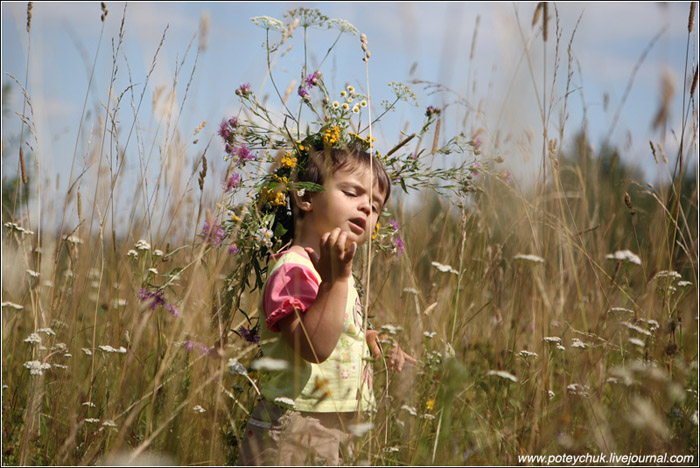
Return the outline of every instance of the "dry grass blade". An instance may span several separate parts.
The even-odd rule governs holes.
[[[690,98],[692,99],[696,90],[698,82],[698,67],[696,64],[696,69],[694,75],[690,91]]]
[[[539,19],[542,9],[544,2],[539,2],[536,7],[534,14],[533,13],[532,26],[534,27],[537,23]]]
[[[24,147],[20,146],[19,151],[19,157],[21,173],[21,177],[23,184],[27,185],[28,181],[27,174],[25,166],[25,161],[23,148]]]
[[[431,153],[434,157],[438,149],[439,144],[439,140],[441,125],[441,119],[438,119],[436,123],[434,138]]]
[[[692,33],[694,22],[695,13],[696,7],[696,3],[695,1],[691,1],[690,5],[690,9],[688,23],[688,33]]]

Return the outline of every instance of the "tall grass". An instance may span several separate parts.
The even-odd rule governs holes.
[[[672,184],[648,187],[628,172],[613,172],[609,147],[593,155],[585,137],[570,155],[558,150],[567,136],[562,127],[558,142],[547,137],[555,86],[542,93],[543,146],[540,186],[525,189],[494,168],[482,168],[462,196],[451,198],[427,193],[417,205],[398,197],[391,207],[401,226],[407,250],[399,257],[376,257],[371,270],[370,315],[385,328],[387,345],[395,339],[419,361],[398,375],[375,363],[375,392],[380,403],[371,430],[356,440],[356,463],[391,465],[517,464],[522,454],[672,453],[697,455],[698,355],[697,312],[697,175],[683,178],[682,166]],[[248,315],[257,315],[258,293],[241,296],[238,310],[224,310],[224,281],[233,264],[228,252],[178,227],[212,221],[223,175],[207,170],[209,127],[183,128],[175,108],[184,109],[199,51],[186,50],[169,87],[153,97],[154,125],[144,132],[138,123],[146,98],[147,77],[129,77],[130,86],[118,96],[106,95],[102,115],[77,122],[76,154],[90,155],[71,177],[57,234],[50,227],[30,225],[30,212],[20,209],[3,232],[2,383],[4,464],[91,464],[121,455],[124,462],[153,453],[166,456],[146,461],[225,465],[236,460],[238,440],[257,395],[257,375],[253,370],[230,372],[230,358],[248,366],[258,349],[236,333]],[[697,135],[697,106],[691,91],[685,109],[686,135]],[[135,191],[121,179],[125,160],[137,161],[141,174]],[[129,200],[135,207],[126,220],[113,214],[116,201]],[[622,250],[632,250],[641,264],[606,258]],[[129,65],[114,58],[111,81]],[[695,155],[694,139],[686,140],[683,157]],[[41,210],[47,204],[38,190],[33,196]],[[128,130],[115,125],[120,121],[135,122]],[[163,297],[153,291],[167,284]],[[231,327],[225,327],[224,315],[232,317]]]

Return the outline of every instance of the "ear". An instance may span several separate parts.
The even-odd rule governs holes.
[[[312,207],[311,200],[311,193],[307,191],[301,196],[299,196],[296,190],[292,190],[292,195],[294,199],[295,204],[299,209],[301,211],[306,212],[310,212]]]

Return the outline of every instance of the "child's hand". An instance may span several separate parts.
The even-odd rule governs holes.
[[[305,249],[322,280],[330,282],[340,279],[346,279],[350,277],[352,273],[352,264],[357,248],[357,243],[353,241],[350,245],[347,245],[347,233],[336,227],[333,231],[325,233],[321,238],[320,247],[320,255],[315,252],[312,248],[306,247]]]
[[[393,371],[395,367],[398,372],[402,372],[403,367],[406,361],[413,363],[417,363],[416,359],[404,352],[398,344],[397,342],[389,354],[389,369]],[[379,342],[379,332],[376,330],[367,330],[366,335],[366,340],[371,351],[375,359],[380,360],[383,354]]]

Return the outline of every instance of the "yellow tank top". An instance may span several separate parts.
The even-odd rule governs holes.
[[[292,399],[295,410],[307,412],[351,412],[368,409],[374,406],[374,396],[372,390],[372,370],[369,351],[366,341],[360,300],[352,276],[349,280],[348,295],[342,333],[334,350],[329,358],[320,364],[310,363],[297,354],[288,344],[280,332],[271,332],[265,322],[265,316],[260,316],[262,351],[264,356],[287,362],[286,370],[269,371],[270,378],[262,384],[261,392],[265,398],[271,401],[281,397]],[[320,284],[321,279],[309,259],[295,252],[289,251],[281,255],[268,273],[268,278],[285,263],[301,264],[311,270]],[[261,296],[260,310],[265,313]]]

